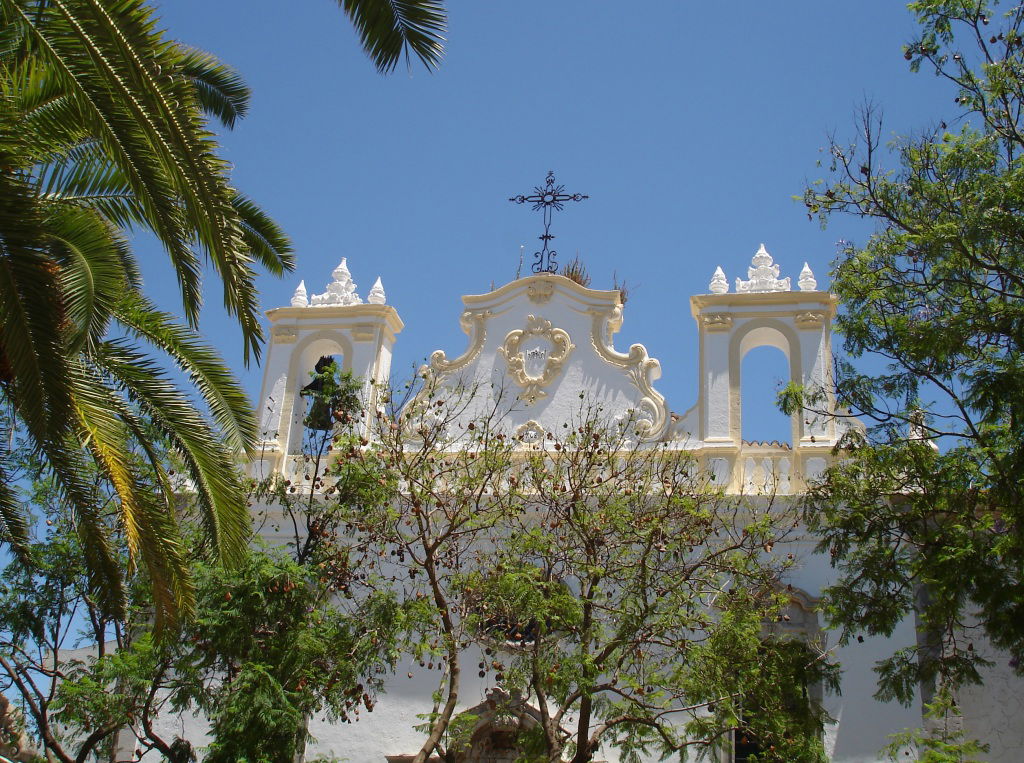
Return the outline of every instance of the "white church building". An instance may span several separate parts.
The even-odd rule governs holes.
[[[639,439],[691,451],[719,489],[738,496],[770,491],[780,500],[792,500],[832,462],[832,451],[847,424],[827,417],[792,416],[790,442],[747,442],[742,439],[741,371],[746,354],[766,344],[784,352],[791,381],[828,390],[832,368],[831,323],[837,308],[836,297],[820,287],[806,264],[796,277],[780,277],[780,269],[763,246],[755,254],[746,276],[730,284],[719,267],[705,292],[689,299],[699,343],[698,357],[663,358],[667,364],[697,371],[698,400],[669,403],[656,388],[663,364],[639,344],[617,349],[615,339],[625,316],[620,292],[587,288],[552,272],[530,275],[483,294],[462,297],[461,313],[451,307],[468,339],[464,349],[434,351],[424,372],[434,379],[456,379],[478,384],[478,389],[512,389],[522,403],[509,412],[503,426],[524,439],[539,438],[563,425],[585,395],[613,416],[632,416]],[[320,356],[341,358],[344,369],[364,381],[366,400],[389,381],[393,347],[404,325],[397,308],[388,304],[379,278],[364,301],[358,295],[346,262],[342,259],[324,293],[310,296],[301,284],[288,306],[269,310],[270,338],[259,407],[263,440],[260,459],[249,466],[255,475],[295,475],[300,467],[305,402],[299,393]],[[877,760],[891,733],[922,726],[921,708],[875,701],[874,662],[916,639],[913,622],[905,622],[891,640],[871,638],[836,647],[832,654],[842,667],[842,692],[823,696],[831,721],[824,730],[825,748],[832,761],[849,763]],[[417,715],[428,708],[435,683],[428,674],[409,679],[401,666],[372,714],[355,723],[335,726],[315,718],[309,729],[316,740],[306,754],[362,763],[402,763],[423,744]],[[986,760],[1007,763],[1024,760],[1024,683],[1014,677],[1005,659],[993,654],[995,666],[985,673],[985,685],[964,692],[964,723],[969,733],[992,746]],[[828,639],[814,606],[821,591],[835,576],[826,557],[812,553],[813,538],[794,541],[798,562],[789,580],[795,592],[792,627]],[[488,701],[496,686],[472,677],[461,692],[464,710],[472,710],[486,726]],[[482,748],[466,761],[511,761]],[[733,749],[722,749],[720,763],[737,760]],[[614,751],[602,750],[601,759],[615,761]]]

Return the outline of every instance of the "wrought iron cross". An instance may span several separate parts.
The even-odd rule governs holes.
[[[546,179],[546,185],[535,187],[533,194],[512,196],[508,200],[518,204],[531,203],[533,210],[543,210],[544,233],[539,238],[543,243],[542,249],[534,253],[535,260],[531,268],[534,273],[557,272],[557,252],[549,247],[549,242],[556,237],[550,233],[551,218],[554,210],[562,211],[565,201],[581,201],[589,198],[588,194],[564,193],[564,185],[556,185],[553,171],[548,171]]]

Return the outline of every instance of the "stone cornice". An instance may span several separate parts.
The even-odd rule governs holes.
[[[521,292],[526,292],[534,303],[545,303],[556,290],[570,294],[580,301],[616,306],[622,304],[619,290],[597,290],[584,287],[564,276],[553,274],[539,274],[518,279],[487,293],[478,295],[466,295],[462,297],[463,303],[469,308],[490,307],[501,304]]]
[[[332,328],[351,323],[365,323],[369,321],[384,321],[392,334],[399,334],[405,325],[392,305],[360,304],[343,306],[291,307],[282,307],[269,310],[265,313],[272,325],[279,322],[294,322],[296,328],[306,329],[321,328]]]
[[[769,292],[711,294],[695,295],[690,298],[691,313],[695,317],[707,308],[718,313],[726,313],[736,309],[745,313],[760,306],[769,306],[776,309],[772,310],[772,315],[778,315],[777,306],[791,304],[794,312],[804,312],[811,306],[819,306],[825,310],[830,318],[834,313],[839,300],[836,295],[822,291],[777,291]]]

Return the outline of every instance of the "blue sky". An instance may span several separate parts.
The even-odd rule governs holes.
[[[437,347],[457,356],[466,344],[458,325],[461,294],[482,293],[515,277],[521,244],[526,246],[527,266],[541,229],[539,215],[506,199],[542,183],[549,168],[571,190],[591,195],[556,215],[552,231],[563,262],[580,252],[597,288],[611,288],[614,273],[632,287],[617,347],[640,341],[663,363],[659,388],[678,412],[696,399],[696,331],[687,306],[690,294],[705,292],[716,264],[734,281],[762,241],[793,281],[806,259],[824,287],[837,239],[863,240],[870,230],[856,220],[837,219],[823,232],[792,197],[826,171],[816,165],[829,133],[854,138],[853,110],[868,99],[883,109],[888,134],[915,132],[952,115],[953,92],[930,73],[911,74],[901,48],[917,27],[903,3],[890,0],[702,3],[684,2],[611,3],[604,0],[517,0],[513,2],[451,1],[446,61],[433,75],[417,67],[382,77],[362,54],[347,19],[331,0],[165,0],[158,11],[170,36],[212,52],[241,71],[253,91],[251,114],[223,138],[224,156],[234,164],[234,182],[284,226],[296,245],[298,267],[292,277],[259,279],[264,308],[286,305],[300,277],[312,293],[322,291],[340,257],[346,256],[363,298],[378,275],[407,326],[398,339],[393,377],[400,378]],[[251,394],[259,392],[260,370],[242,368],[238,330],[219,310],[219,286],[210,280],[201,331],[234,364]],[[159,249],[142,240],[148,289],[168,308],[176,309],[174,286]],[[783,358],[751,357],[760,385],[743,387],[754,411],[772,399]],[[779,427],[747,418],[750,437],[775,436]]]

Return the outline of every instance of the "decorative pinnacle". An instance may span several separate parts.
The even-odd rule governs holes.
[[[590,198],[585,194],[564,192],[564,185],[556,185],[553,171],[548,171],[545,185],[534,187],[534,194],[526,195],[520,194],[509,198],[509,201],[519,204],[531,203],[533,211],[542,210],[543,215],[544,231],[538,238],[543,242],[542,249],[534,253],[535,260],[531,268],[534,273],[557,272],[557,252],[549,247],[549,242],[556,237],[550,233],[552,211],[562,211],[565,201],[580,201]]]
[[[332,280],[327,286],[326,291],[322,294],[313,295],[311,299],[311,306],[317,307],[322,306],[344,306],[361,304],[361,300],[356,292],[356,286],[351,277],[346,258],[342,258],[341,262],[332,272]]]
[[[308,307],[307,291],[303,279],[294,292],[290,302],[292,307]]]
[[[367,302],[371,304],[377,304],[382,305],[386,303],[386,296],[382,284],[381,278],[378,277],[372,287],[367,297]]]
[[[722,269],[719,265],[715,270],[712,278],[709,284],[709,291],[714,294],[720,294],[727,293],[729,288],[728,282]]]
[[[779,279],[779,266],[773,263],[773,259],[762,242],[752,259],[752,264],[748,269],[748,280],[736,279],[736,292],[743,293],[790,291],[790,277]]]
[[[817,289],[817,282],[807,262],[805,262],[799,275],[798,282],[799,289],[802,291],[812,291]]]
[[[335,281],[344,282],[351,279],[351,274],[347,266],[347,258],[343,257],[337,267],[332,272],[332,276]]]
[[[762,242],[752,259],[752,263],[755,268],[760,267],[771,267],[773,264],[773,259],[767,250],[764,243]]]

